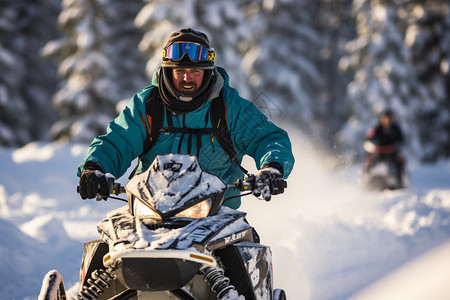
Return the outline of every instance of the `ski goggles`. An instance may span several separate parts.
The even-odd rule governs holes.
[[[209,50],[202,45],[196,43],[190,42],[176,42],[167,47],[163,49],[163,58],[173,60],[175,61],[180,60],[187,54],[192,61],[197,62],[214,62],[215,54],[213,50]]]

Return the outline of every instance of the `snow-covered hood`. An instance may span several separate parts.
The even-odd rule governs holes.
[[[173,211],[182,207],[187,204],[194,203],[210,195],[225,191],[227,185],[218,177],[202,170],[196,156],[181,154],[169,154],[157,156],[151,166],[144,172],[133,177],[125,187],[127,191],[147,203],[159,212],[163,214]]]

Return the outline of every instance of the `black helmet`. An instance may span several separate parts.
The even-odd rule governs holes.
[[[194,110],[200,107],[207,101],[210,90],[215,81],[214,76],[214,51],[210,44],[207,35],[201,32],[190,28],[185,28],[172,33],[163,51],[163,58],[158,80],[158,86],[160,94],[167,108],[175,113],[186,113]],[[172,68],[195,68],[204,70],[202,85],[196,93],[187,95],[178,92],[173,83]]]
[[[179,67],[203,69],[210,69],[214,68],[214,50],[211,46],[207,36],[202,32],[189,28],[184,28],[171,34],[167,43],[163,50],[162,67]]]
[[[385,116],[392,117],[390,118],[394,117],[394,113],[391,109],[387,108],[385,109],[380,113],[380,117]]]

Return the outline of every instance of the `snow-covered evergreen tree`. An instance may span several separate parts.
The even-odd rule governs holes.
[[[201,31],[207,34],[211,44],[214,48],[216,53],[216,65],[223,66],[230,75],[230,84],[239,90],[240,94],[245,97],[249,96],[247,80],[242,68],[242,60],[243,54],[249,47],[245,44],[251,37],[251,33],[248,29],[245,21],[244,14],[240,8],[237,1],[230,1],[220,0],[212,1],[190,0],[180,2],[176,0],[160,0],[156,1],[148,1],[136,18],[136,25],[146,32],[139,46],[140,50],[150,56],[147,65],[147,74],[151,75],[161,66],[162,50],[171,33],[182,28],[190,27]]]
[[[328,145],[334,152],[335,140],[335,136],[339,129],[343,126],[347,117],[347,111],[344,104],[346,99],[346,86],[353,78],[351,72],[344,74],[338,70],[338,63],[340,58],[346,54],[345,49],[345,44],[356,37],[356,29],[354,23],[354,19],[351,13],[352,0],[316,0],[318,7],[314,25],[317,29],[320,40],[320,48],[316,55],[317,65],[323,79],[323,90],[320,94],[319,101],[324,101],[325,111],[321,119],[327,129],[324,138]]]
[[[320,94],[324,88],[324,81],[317,67],[317,53],[320,47],[320,36],[314,26],[314,17],[317,13],[317,4],[313,1],[305,0],[301,1],[259,1],[258,6],[250,2],[253,10],[259,9],[251,23],[253,35],[256,41],[252,47],[245,55],[244,65],[249,76],[254,95],[264,92],[270,105],[276,106],[283,111],[282,115],[293,119],[304,128],[307,132],[312,133],[317,130],[323,119],[325,101],[321,101]]]
[[[110,31],[106,45],[114,70],[114,75],[117,79],[116,83],[118,90],[118,95],[119,99],[130,99],[134,93],[138,92],[150,83],[150,79],[145,72],[145,67],[146,59],[138,49],[139,42],[142,38],[143,32],[135,26],[134,21],[137,14],[144,4],[141,0],[124,1],[116,0],[109,2],[108,6],[109,12],[107,23]]]
[[[46,41],[56,37],[57,33],[56,26],[56,20],[59,2],[55,0],[47,1],[42,0],[32,1],[16,0],[18,1],[0,1],[0,133],[0,145],[11,146],[19,146],[32,140],[45,138],[51,124],[55,118],[55,114],[51,107],[51,96],[54,91],[56,83],[56,67],[39,56],[39,51]]]
[[[420,143],[418,117],[423,106],[429,99],[427,89],[419,82],[417,71],[410,63],[411,54],[404,41],[404,36],[400,29],[397,11],[398,5],[395,1],[373,0],[355,0],[353,6],[357,21],[357,28],[358,38],[348,43],[347,48],[349,55],[341,60],[340,67],[344,70],[351,67],[355,72],[354,80],[348,85],[348,104],[353,114],[342,132],[342,140],[356,152],[360,152],[367,128],[377,122],[379,113],[384,109],[389,108],[394,111],[396,120],[403,130],[406,138],[406,143],[409,153],[419,157],[421,152]]]
[[[403,14],[406,25],[405,43],[411,48],[413,65],[417,69],[420,82],[425,84],[430,94],[430,100],[423,105],[418,117],[420,124],[419,132],[422,144],[422,160],[433,161],[442,157],[450,157],[450,5],[449,1],[431,0],[407,2]]]
[[[60,115],[60,120],[53,125],[52,134],[55,139],[69,138],[75,141],[90,141],[95,136],[105,132],[106,124],[117,115],[115,107],[119,100],[130,97],[145,84],[143,60],[137,49],[137,44],[140,37],[139,31],[133,27],[133,19],[143,4],[138,0],[129,1],[111,0],[62,0],[63,8],[58,20],[61,30],[65,32],[66,36],[48,43],[44,50],[44,54],[48,57],[59,60],[59,76],[65,79],[62,86],[53,98],[53,103]]]

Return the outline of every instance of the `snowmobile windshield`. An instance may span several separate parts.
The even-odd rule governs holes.
[[[126,186],[127,191],[140,199],[161,214],[166,214],[170,212],[179,210],[182,208],[198,204],[211,195],[225,191],[227,186],[221,179],[214,175],[206,172],[201,168],[197,159],[195,156],[180,154],[169,154],[157,156],[148,170],[133,177]]]

